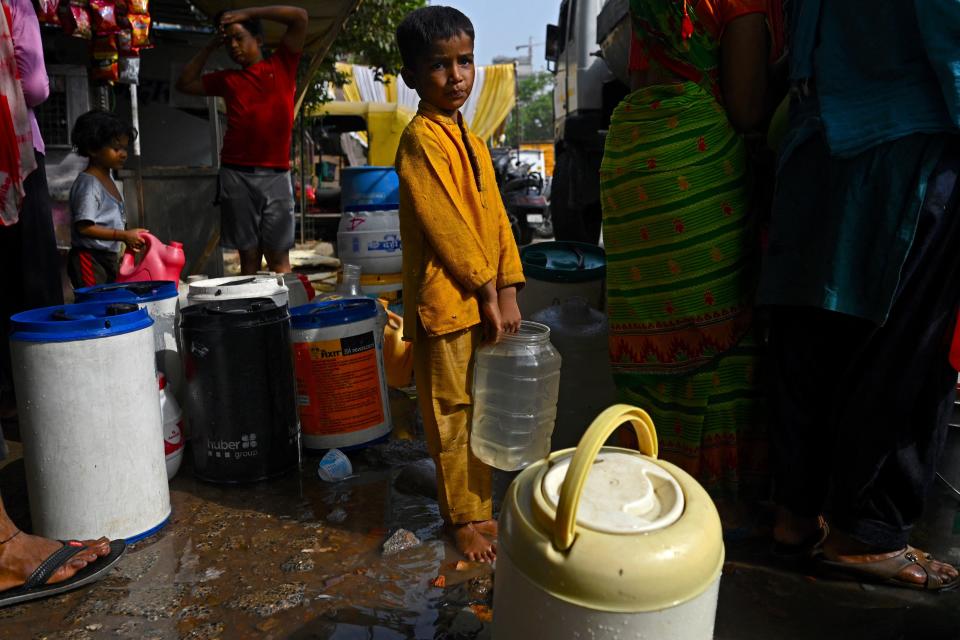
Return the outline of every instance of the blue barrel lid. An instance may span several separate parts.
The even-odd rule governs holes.
[[[534,244],[524,247],[520,252],[524,273],[527,277],[543,281],[558,282],[585,282],[602,279],[605,275],[606,267],[605,249],[596,245],[566,241],[554,241]]]
[[[365,320],[376,318],[378,312],[377,308],[378,302],[369,298],[343,298],[345,299],[325,300],[295,307],[291,312],[293,329],[317,329],[348,324]]]
[[[160,280],[156,281],[145,281],[103,284],[75,290],[76,302],[109,301],[116,301],[146,303],[173,298],[178,296],[177,282]]]
[[[11,317],[11,341],[32,342],[65,342],[101,338],[124,334],[150,327],[153,323],[146,310],[130,302],[114,302],[104,301],[64,305],[35,309],[16,314]]]

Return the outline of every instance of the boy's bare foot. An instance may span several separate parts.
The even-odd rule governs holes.
[[[498,522],[494,518],[489,520],[479,521],[472,523],[477,530],[486,537],[493,539],[498,538]]]
[[[27,579],[43,561],[63,545],[58,541],[31,535],[21,532],[0,546],[0,592],[24,585]],[[110,543],[105,537],[98,540],[87,540],[82,543],[87,548],[77,554],[49,578],[46,584],[53,584],[67,580],[98,558],[106,556],[110,553]]]
[[[480,532],[474,522],[456,525],[448,525],[447,529],[453,538],[457,548],[469,561],[491,563],[496,559],[496,546]]]

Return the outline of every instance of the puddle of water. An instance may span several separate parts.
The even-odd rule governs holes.
[[[5,638],[174,638],[329,638],[488,637],[486,626],[469,609],[469,604],[490,604],[491,596],[481,588],[469,588],[470,580],[450,580],[447,590],[430,585],[441,572],[457,573],[452,567],[461,557],[440,536],[442,524],[434,501],[396,491],[391,484],[398,469],[366,464],[362,456],[355,456],[356,476],[336,484],[326,484],[315,476],[315,462],[307,457],[300,474],[251,486],[215,486],[194,481],[186,467],[170,486],[174,512],[171,522],[162,532],[133,546],[113,575],[91,587],[56,598],[0,611]],[[399,527],[413,532],[423,544],[390,556],[381,556],[381,544]],[[345,514],[341,522],[331,522],[328,515],[338,508]]]

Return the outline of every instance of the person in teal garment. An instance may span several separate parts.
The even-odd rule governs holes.
[[[929,590],[950,589],[960,584],[957,569],[907,544],[934,478],[958,378],[948,362],[948,349],[960,302],[960,151],[960,2],[954,0],[861,3],[795,0],[790,4],[792,94],[789,129],[782,143],[777,187],[757,302],[769,309],[770,424],[778,513],[773,533],[778,548],[811,552],[819,568],[829,575]]]

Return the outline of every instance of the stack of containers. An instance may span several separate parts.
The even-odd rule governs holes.
[[[362,166],[344,169],[341,176],[343,216],[340,223],[337,237],[338,253],[340,260],[361,266],[364,276],[360,283],[365,294],[381,294],[399,291],[402,287],[401,271],[402,267],[402,246],[399,227],[399,179],[393,167]]]
[[[103,536],[135,541],[153,533],[166,523],[171,511],[155,365],[153,323],[146,310],[129,303],[95,302],[37,309],[12,316],[11,350],[28,488],[34,533],[56,539],[88,539]]]

